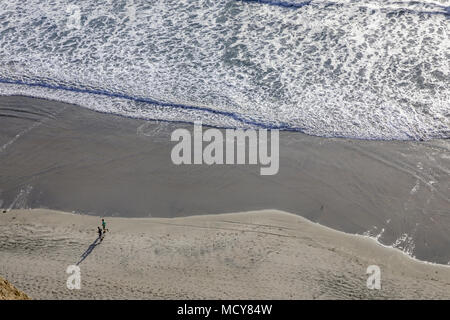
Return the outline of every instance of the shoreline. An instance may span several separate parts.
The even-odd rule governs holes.
[[[450,233],[449,199],[445,192],[450,186],[450,141],[436,140],[425,142],[397,141],[375,141],[312,137],[298,133],[280,132],[280,171],[275,176],[259,176],[259,165],[210,166],[206,165],[175,166],[170,159],[171,148],[176,144],[170,141],[170,134],[177,128],[193,129],[188,125],[150,122],[95,112],[81,107],[48,100],[20,97],[0,97],[0,157],[0,208],[9,209],[44,208],[70,212],[74,211],[96,216],[163,217],[169,218],[192,215],[259,210],[270,208],[297,213],[310,220],[331,228],[353,234],[364,234],[377,238],[381,244],[412,253],[419,260],[443,264],[450,262]]]
[[[413,256],[402,250],[391,245],[386,245],[380,242],[376,237],[362,234],[352,233],[347,232],[338,230],[307,219],[301,216],[302,215],[275,209],[271,209],[267,208],[256,211],[232,212],[228,212],[218,213],[214,215],[226,216],[227,215],[252,213],[263,212],[277,212],[278,214],[282,214],[295,217],[299,217],[305,219],[307,222],[330,231],[337,232],[344,235],[349,236],[353,236],[357,238],[361,238],[368,239],[372,241],[379,246],[385,249],[390,250],[401,253],[406,257],[416,262],[421,263],[428,265],[440,267],[450,268],[450,260],[448,264],[437,263],[419,259]],[[22,210],[26,210],[33,211],[33,210],[57,212],[59,214],[63,214],[81,216],[88,216],[92,217],[92,215],[88,215],[81,212],[66,212],[43,208],[31,208]],[[113,218],[119,218],[135,220],[144,219],[144,220],[151,219],[161,219],[156,217],[110,217]],[[200,214],[184,216],[187,218],[199,219],[202,217],[207,217],[210,215],[206,213],[204,214]],[[181,217],[176,217],[172,218],[166,218],[170,220],[176,219]],[[99,220],[103,216],[98,216]],[[9,211],[5,212],[8,213]]]
[[[238,214],[254,214],[268,212],[275,212],[278,214],[294,217],[299,217],[305,220],[306,222],[328,231],[336,232],[343,235],[360,239],[367,239],[374,242],[377,245],[388,250],[392,250],[401,254],[415,262],[438,267],[450,268],[450,261],[448,264],[444,264],[421,260],[396,247],[390,245],[386,245],[380,242],[376,237],[362,234],[358,234],[337,230],[322,224],[307,219],[301,216],[302,215],[275,209],[270,209],[268,208],[255,211],[233,212],[226,212],[214,214],[214,215],[225,216],[229,215],[230,216]],[[189,218],[196,219],[207,218],[212,215],[206,213],[202,214],[190,215],[182,217],[165,218],[151,217],[110,217],[94,216],[82,213],[83,212],[67,212],[44,208],[30,208],[26,209],[13,209],[6,212],[0,212],[0,216],[3,214],[13,213],[17,211],[43,211],[52,212],[63,215],[86,217],[96,217],[99,219],[103,218],[108,219],[112,218],[115,219],[117,218],[131,220],[139,220],[141,219],[150,221],[159,219],[176,220],[182,218]]]
[[[80,104],[68,102],[61,100],[45,97],[22,94],[0,94],[0,99],[5,98],[19,98],[41,100],[60,103],[60,104],[69,105],[81,108],[100,114],[138,121],[143,121],[157,124],[162,123],[184,126],[186,125],[193,126],[195,122],[178,120],[157,119],[133,116],[118,113],[114,113],[98,110],[90,109]],[[374,138],[363,138],[351,136],[323,136],[306,133],[300,130],[290,129],[281,129],[261,127],[256,127],[255,129],[280,130],[280,132],[300,134],[313,138],[362,141],[375,142],[430,142],[450,139],[450,137],[434,137],[426,139],[415,139],[411,138],[407,139],[395,138],[388,139]],[[203,127],[208,128],[212,128],[222,130],[235,128],[230,128],[206,124],[202,124]],[[242,129],[246,131],[246,128]]]
[[[443,265],[434,265],[414,259],[394,248],[387,248],[364,236],[344,233],[310,221],[297,215],[277,210],[270,210],[170,218],[106,218],[108,232],[102,243],[95,246],[81,261],[82,290],[68,290],[65,285],[67,266],[77,262],[96,236],[96,226],[101,221],[99,217],[38,209],[27,210],[13,210],[0,216],[0,227],[3,237],[0,247],[0,259],[7,262],[0,266],[0,274],[35,299],[224,299],[232,297],[243,299],[403,299],[413,298],[448,299],[450,295],[450,267]],[[368,290],[366,268],[370,265],[379,265],[381,272],[381,290]]]

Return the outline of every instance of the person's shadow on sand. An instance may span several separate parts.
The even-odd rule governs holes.
[[[95,247],[101,243],[102,238],[98,237],[88,248],[81,256],[81,257],[80,261],[76,264],[78,266],[82,262],[91,254]]]

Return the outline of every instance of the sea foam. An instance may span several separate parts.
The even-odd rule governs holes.
[[[200,120],[206,125],[221,127],[260,127],[303,132],[307,134],[329,137],[348,137],[362,139],[426,139],[450,137],[450,80],[449,1],[424,1],[418,2],[353,0],[337,1],[295,1],[175,0],[146,1],[140,0],[107,1],[31,0],[25,5],[20,0],[11,0],[0,7],[0,94],[20,94],[74,103],[94,110],[138,118],[188,122]],[[79,29],[73,26],[74,13],[79,12]]]

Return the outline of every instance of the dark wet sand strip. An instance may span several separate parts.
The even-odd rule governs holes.
[[[171,163],[170,153],[174,143],[170,142],[170,133],[181,125],[176,124],[149,122],[98,113],[79,107],[51,101],[21,97],[0,97],[0,206],[7,209],[24,208],[45,208],[98,215],[132,217],[173,217],[275,208],[294,213],[327,226],[351,233],[369,232],[383,243],[413,252],[417,258],[447,264],[450,260],[450,204],[449,200],[450,176],[450,145],[448,140],[436,140],[428,142],[390,142],[318,138],[295,133],[280,133],[280,170],[276,176],[260,176],[258,165],[214,166],[199,165],[176,166]],[[182,125],[191,130],[192,126]]]

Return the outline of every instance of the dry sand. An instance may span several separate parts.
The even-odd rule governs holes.
[[[299,216],[273,210],[240,213],[196,216],[170,219],[162,218],[107,218],[109,232],[103,242],[91,247],[97,236],[96,229],[100,222],[98,217],[35,209],[31,210],[14,210],[0,215],[0,274],[36,299],[217,299],[346,299],[413,298],[450,299],[450,267],[424,263],[410,258],[398,250],[381,246],[372,239],[343,233],[311,222]],[[81,290],[68,290],[66,268],[78,262],[81,269]],[[368,290],[366,270],[369,265],[378,265],[381,270],[381,290]]]

